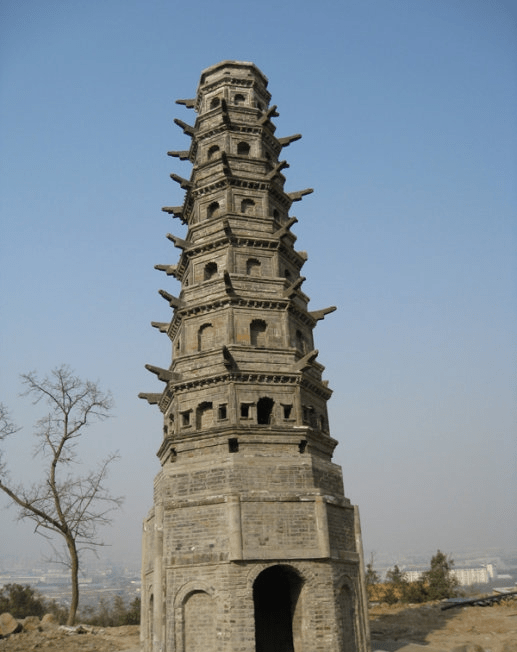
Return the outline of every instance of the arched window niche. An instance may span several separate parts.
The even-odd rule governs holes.
[[[267,323],[263,320],[258,319],[252,321],[250,325],[250,345],[258,347],[266,347],[266,337]]]
[[[213,348],[214,342],[214,329],[211,323],[207,323],[202,325],[199,329],[198,334],[198,351],[202,351],[207,350]]]
[[[246,101],[246,98],[244,94],[239,93],[234,96],[234,104],[238,106],[244,105]]]
[[[204,270],[204,281],[207,281],[212,279],[216,277],[218,271],[218,267],[216,263],[214,262],[209,262],[205,265]]]
[[[216,217],[219,213],[220,206],[218,202],[214,202],[210,203],[207,209],[207,219],[210,219]]]
[[[338,594],[339,613],[341,614],[341,630],[346,638],[345,652],[349,650],[357,649],[357,635],[356,620],[357,616],[355,612],[354,605],[358,603],[354,597],[353,587],[345,583],[341,588]]]
[[[214,109],[218,107],[220,105],[221,101],[219,97],[215,97],[211,99],[210,104],[210,109]]]
[[[246,198],[241,201],[241,213],[250,215],[254,214],[255,203],[253,199]]]
[[[213,598],[207,593],[203,591],[195,591],[186,596],[183,606],[184,630],[184,650],[187,652],[190,650],[201,650],[206,649],[206,640],[217,641],[216,620],[217,609]]]
[[[237,148],[237,154],[243,156],[249,156],[250,152],[250,147],[249,143],[248,143],[244,141],[238,143]]]
[[[213,424],[213,404],[210,402],[203,402],[199,404],[196,410],[196,429],[199,430],[210,428]]]
[[[246,261],[246,274],[249,276],[253,276],[257,277],[261,275],[261,264],[259,260],[254,258],[251,258]]]
[[[213,145],[208,149],[207,156],[208,160],[212,160],[217,154],[220,150],[219,146],[217,145]]]
[[[295,335],[296,339],[296,346],[297,350],[303,354],[307,353],[307,344],[306,340],[304,336],[300,330],[297,330]]]

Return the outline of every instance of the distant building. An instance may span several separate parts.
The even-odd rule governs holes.
[[[488,564],[483,566],[474,568],[457,568],[451,570],[451,575],[457,579],[459,584],[463,586],[467,586],[477,584],[485,584],[498,577],[494,564]],[[407,581],[411,582],[418,581],[422,576],[425,571],[423,570],[409,570],[404,571]]]
[[[497,577],[497,573],[493,564],[488,564],[484,566],[476,568],[463,568],[453,569],[451,573],[458,581],[460,585],[466,586],[476,584],[486,584]]]
[[[10,584],[29,585],[33,586],[37,585],[45,581],[44,577],[35,575],[28,574],[12,573],[2,573],[0,576],[0,591],[5,585]]]

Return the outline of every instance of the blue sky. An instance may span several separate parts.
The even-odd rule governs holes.
[[[179,291],[175,281],[153,270],[154,263],[174,263],[178,255],[164,234],[185,232],[159,208],[182,203],[183,193],[168,174],[190,175],[189,164],[166,157],[167,150],[188,148],[188,140],[172,120],[194,121],[194,115],[173,101],[194,96],[202,69],[226,59],[253,61],[265,74],[281,116],[275,119],[278,136],[301,132],[304,138],[287,149],[287,191],[313,186],[316,192],[293,206],[298,248],[308,250],[304,289],[311,298],[311,310],[337,304],[338,311],[319,324],[314,337],[334,395],[329,404],[331,432],[340,441],[334,460],[343,466],[346,494],[360,507],[365,551],[393,552],[507,548],[516,544],[515,400],[517,69],[517,3],[501,0],[448,0],[236,1],[107,0],[86,3],[73,0],[4,0],[0,7],[0,269],[1,309],[0,396],[24,430],[9,444],[12,472],[31,479],[37,468],[26,459],[32,448],[31,427],[39,413],[20,396],[19,374],[36,368],[42,374],[63,362],[114,392],[115,417],[89,432],[83,453],[87,460],[116,449],[123,458],[111,475],[114,491],[126,495],[125,508],[105,535],[112,558],[139,558],[141,520],[151,506],[161,428],[159,412],[136,398],[138,392],[162,389],[143,364],[169,365],[171,353],[167,338],[150,327],[150,320],[167,321],[171,313],[157,290]],[[26,526],[14,522],[15,511],[1,511],[0,548],[7,553],[45,549]]]

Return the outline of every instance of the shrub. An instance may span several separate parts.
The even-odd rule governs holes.
[[[431,560],[430,569],[424,573],[423,578],[426,588],[428,600],[439,600],[449,598],[454,596],[458,586],[458,582],[451,572],[454,562],[450,557],[438,550]]]
[[[373,565],[373,554],[370,562],[366,565],[365,578],[366,587],[369,601],[375,600],[376,591],[375,587],[379,582],[379,577],[378,573],[374,570]]]
[[[0,613],[9,612],[14,618],[21,619],[30,616],[36,616],[40,618],[47,613],[52,613],[60,623],[66,621],[66,609],[58,605],[55,601],[46,599],[36,590],[29,585],[7,584],[0,591]]]
[[[425,571],[419,580],[412,582],[408,582],[404,573],[396,565],[386,573],[386,582],[383,587],[380,599],[389,604],[393,604],[397,602],[410,603],[418,603],[449,598],[457,594],[458,581],[451,573],[454,563],[452,559],[439,550],[431,559],[429,570]]]
[[[79,617],[81,621],[91,625],[95,625],[103,627],[115,627],[127,625],[136,625],[140,624],[140,597],[135,597],[127,606],[123,597],[117,594],[110,602],[106,598],[101,597],[96,608],[89,606],[84,607],[80,612]]]

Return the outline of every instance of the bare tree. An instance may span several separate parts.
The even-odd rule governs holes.
[[[65,550],[64,562],[69,567],[71,574],[72,595],[68,618],[69,626],[74,623],[79,601],[79,575],[80,551],[95,549],[103,544],[98,538],[98,527],[111,522],[111,513],[122,504],[123,498],[111,496],[105,484],[110,464],[117,459],[117,455],[110,455],[99,463],[96,469],[87,471],[84,475],[70,473],[70,467],[78,463],[77,448],[78,439],[84,434],[84,429],[93,422],[107,418],[113,405],[111,394],[100,389],[97,383],[78,378],[68,366],[61,366],[51,371],[49,375],[40,380],[35,371],[21,376],[26,389],[24,395],[32,397],[34,403],[45,402],[49,408],[49,412],[37,422],[34,433],[37,441],[35,456],[41,457],[44,467],[44,476],[41,481],[28,487],[14,483],[8,478],[5,457],[0,449],[0,489],[6,493],[18,507],[20,519],[29,519],[35,522],[35,531],[50,538],[55,532],[64,538]],[[5,407],[0,405],[0,441],[17,431]]]

